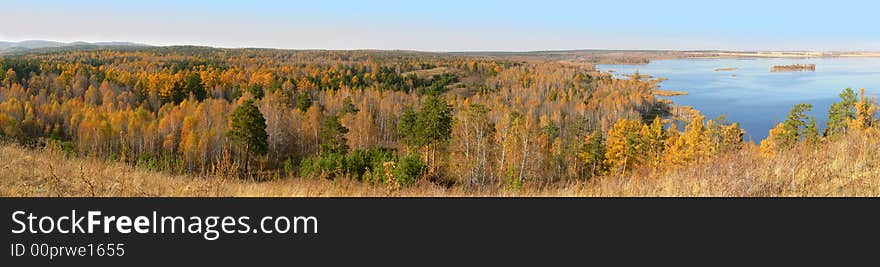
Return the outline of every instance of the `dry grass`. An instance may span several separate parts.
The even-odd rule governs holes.
[[[875,138],[851,136],[838,141],[812,146],[803,146],[770,159],[760,158],[753,148],[716,158],[698,165],[669,172],[645,172],[623,176],[611,176],[540,189],[527,187],[519,190],[491,189],[469,190],[459,187],[448,188],[424,182],[396,190],[345,179],[335,180],[290,178],[259,182],[214,176],[204,177],[175,175],[139,170],[123,164],[94,159],[69,158],[56,151],[36,151],[10,145],[0,145],[0,195],[5,196],[420,196],[880,196],[880,142]]]
[[[816,145],[804,145],[781,154],[774,158],[761,158],[753,147],[737,153],[723,156],[691,168],[684,168],[668,173],[605,178],[596,180],[590,183],[584,195],[597,196],[880,196],[880,143],[877,139],[854,135],[837,141]]]
[[[152,197],[159,196],[359,196],[445,196],[466,195],[460,190],[449,189],[425,182],[398,190],[393,190],[380,186],[374,186],[347,179],[336,180],[288,178],[261,182],[249,181],[230,177],[214,176],[175,175],[138,169],[121,163],[87,158],[69,158],[60,152],[51,150],[36,151],[13,145],[0,145],[0,196],[95,196],[99,197],[116,196]]]

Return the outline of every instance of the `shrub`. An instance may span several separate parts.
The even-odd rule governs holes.
[[[332,178],[337,174],[342,172],[342,164],[344,159],[344,155],[337,153],[320,153],[303,159],[300,165],[300,177],[306,177],[330,175]]]
[[[161,171],[161,166],[160,161],[158,157],[154,155],[149,153],[144,153],[146,154],[141,154],[138,158],[136,162],[136,166],[149,170],[154,171]]]
[[[407,185],[413,183],[424,172],[426,165],[419,156],[409,155],[400,158],[397,162],[395,168],[391,171],[395,179],[402,185]]]
[[[293,159],[291,158],[287,158],[283,163],[283,170],[288,173],[292,173],[296,168],[296,165]]]
[[[385,162],[394,160],[395,156],[390,150],[380,149],[374,149],[362,150],[358,149],[353,151],[346,156],[344,163],[345,174],[346,173],[364,181],[368,180],[372,177],[367,177],[367,170],[377,170],[375,169],[383,170],[382,165]]]
[[[325,177],[334,179],[344,175],[366,182],[375,183],[388,183],[385,163],[394,162],[394,167],[389,167],[392,174],[401,185],[411,184],[421,176],[427,166],[419,156],[411,155],[398,158],[392,150],[379,148],[362,150],[358,149],[346,155],[338,153],[325,153],[313,155],[302,160],[299,167],[299,173],[301,177]],[[293,167],[289,159],[285,164],[284,169],[290,171]]]

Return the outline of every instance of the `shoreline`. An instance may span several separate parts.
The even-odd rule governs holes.
[[[692,58],[765,58],[792,58],[796,59],[801,58],[876,58],[880,57],[880,52],[785,52],[774,51],[770,52],[686,52],[684,53]]]
[[[840,52],[836,51],[824,52],[805,51],[795,52],[772,51],[752,52],[738,52],[692,51],[677,51],[677,53],[666,52],[666,54],[648,55],[631,55],[644,57],[644,62],[604,62],[600,63],[594,62],[589,63],[599,70],[598,65],[630,65],[634,66],[643,65],[647,65],[655,61],[666,60],[686,60],[690,59],[697,60],[730,59],[820,59],[847,58],[864,58],[869,59],[876,58],[880,58],[880,52]],[[739,68],[723,67],[718,67],[715,71],[735,71]]]
[[[651,92],[655,95],[660,96],[670,97],[674,96],[687,95],[688,93],[687,91],[679,90],[668,90],[656,89]]]

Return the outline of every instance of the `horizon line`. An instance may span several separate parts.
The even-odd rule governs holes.
[[[757,49],[753,50],[707,49],[656,49],[652,48],[636,49],[600,48],[569,48],[530,50],[436,50],[404,48],[346,48],[342,49],[332,48],[303,48],[281,47],[265,46],[261,47],[255,46],[230,46],[203,44],[182,43],[178,44],[156,44],[148,42],[113,40],[101,40],[89,41],[83,40],[69,41],[65,41],[42,39],[21,39],[19,40],[0,40],[0,42],[15,43],[34,41],[60,43],[68,45],[79,43],[93,44],[104,43],[125,43],[142,46],[151,47],[168,47],[183,46],[202,47],[220,49],[267,49],[282,50],[305,51],[399,51],[433,53],[542,53],[565,52],[606,51],[637,52],[746,52],[750,53],[773,52],[815,52],[828,53],[841,52],[845,53],[860,52],[880,52],[880,49],[876,50],[852,49],[854,50],[807,50],[803,49],[785,50],[777,50]]]

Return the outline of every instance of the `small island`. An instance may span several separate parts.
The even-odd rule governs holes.
[[[687,95],[689,93],[686,91],[666,90],[653,90],[653,94],[659,96],[665,96],[669,97],[670,96]]]
[[[724,71],[733,71],[739,69],[735,67],[720,67],[722,68],[717,68],[713,70],[717,72]]]
[[[791,65],[773,65],[770,71],[773,72],[799,72],[808,71],[812,72],[815,71],[815,64],[795,64]]]
[[[653,77],[654,76],[644,74],[640,74],[637,70],[636,72],[631,74],[626,74],[622,76],[629,77],[630,79],[639,80],[648,79],[652,79]]]

